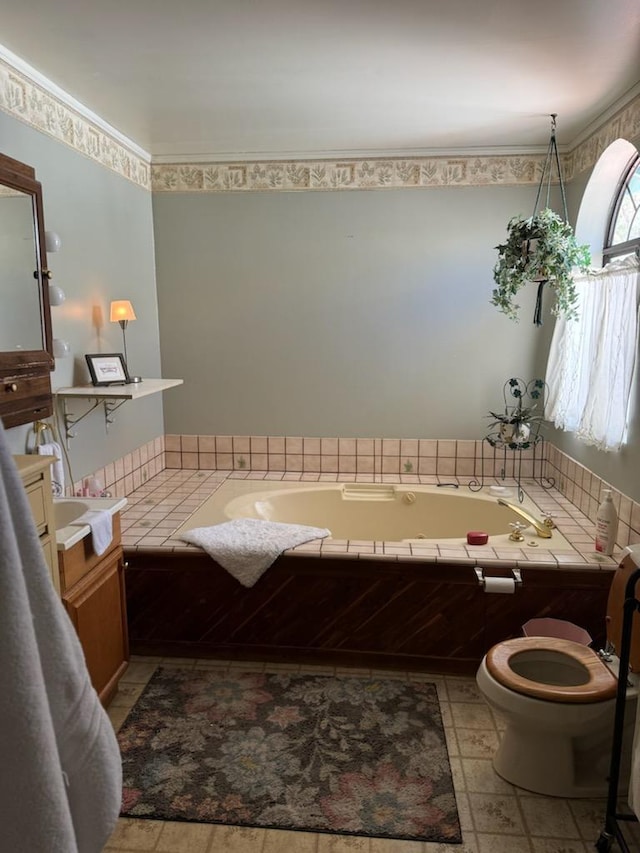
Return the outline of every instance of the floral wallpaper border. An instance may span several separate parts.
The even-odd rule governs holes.
[[[150,163],[131,151],[101,128],[21,73],[0,58],[0,109],[17,119],[63,143],[147,190],[151,189]]]
[[[447,156],[440,157],[303,160],[208,163],[196,164],[154,164],[129,149],[103,129],[34,82],[4,59],[0,59],[0,109],[36,129],[64,143],[142,187],[157,192],[213,192],[351,190],[373,189],[525,185],[538,183],[545,155]],[[640,94],[605,121],[584,141],[561,157],[565,180],[570,181],[581,172],[593,166],[603,149],[618,137],[632,139],[640,135]]]
[[[353,160],[273,161],[191,164],[152,164],[152,188],[154,192],[302,191],[317,190],[343,190],[514,185],[538,184],[546,155],[504,155],[490,156],[358,159]],[[561,158],[564,178],[567,182],[594,165],[603,150],[620,136],[631,140],[640,134],[640,95],[618,112],[575,148]]]
[[[172,165],[157,164],[152,166],[152,187],[154,192],[280,191],[340,190],[529,184],[537,184],[544,160],[540,155],[494,156],[360,159],[356,160],[274,161]]]

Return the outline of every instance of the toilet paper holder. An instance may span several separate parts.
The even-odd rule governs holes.
[[[479,585],[484,587],[487,579],[484,576],[484,568],[475,566],[474,569]],[[510,570],[512,573],[514,582],[516,586],[524,584],[523,582],[520,569],[516,568],[511,568]]]

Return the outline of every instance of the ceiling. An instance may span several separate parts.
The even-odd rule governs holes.
[[[0,0],[1,44],[152,155],[155,162],[297,157],[373,156],[532,152],[547,147],[551,112],[557,113],[559,148],[572,147],[607,110],[640,92],[640,2],[633,0],[268,0],[55,0]]]

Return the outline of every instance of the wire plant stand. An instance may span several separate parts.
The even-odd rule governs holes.
[[[482,440],[480,474],[471,479],[468,486],[471,491],[479,491],[484,487],[486,477],[505,479],[510,475],[516,482],[519,503],[525,499],[521,481],[526,477],[536,479],[544,488],[551,489],[555,484],[555,480],[544,476],[545,456],[545,442],[540,430],[547,387],[543,379],[535,379],[528,381],[514,377],[505,382],[503,388],[504,412],[489,412],[488,417],[493,418],[489,431]]]

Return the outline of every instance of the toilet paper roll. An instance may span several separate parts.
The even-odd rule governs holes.
[[[497,577],[488,577],[490,578],[485,578],[484,589],[486,593],[490,593],[513,594],[515,591],[515,580],[513,579]]]

